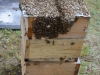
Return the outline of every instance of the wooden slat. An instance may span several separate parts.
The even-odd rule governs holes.
[[[27,38],[26,43],[27,41],[26,45],[25,49],[26,48],[25,54],[25,58],[28,57],[29,57],[30,51],[29,46],[30,48],[30,42]]]
[[[29,64],[25,67],[27,67],[26,72],[25,74],[28,75],[74,75],[76,64],[75,62],[65,63],[58,63],[60,62],[56,63],[52,63],[46,62],[48,63],[27,63]]]
[[[25,39],[26,41],[25,32],[25,28],[24,19],[22,15],[21,18],[21,25],[20,23],[21,27],[21,33],[22,37],[21,44],[21,61],[22,71],[22,75],[24,75],[24,74],[26,71],[26,66],[24,66],[25,62],[24,63],[25,53],[26,43]]]
[[[79,17],[77,21],[75,22],[71,28],[71,30],[66,34],[68,35],[59,35],[58,38],[85,38],[86,36],[86,32],[87,34],[86,30],[88,29],[88,26],[90,18],[88,17]]]
[[[78,59],[75,69],[74,75],[78,75],[79,70],[80,66],[80,59]]]
[[[27,34],[28,31],[28,19],[29,18],[25,17],[24,18],[25,24],[24,22],[25,26],[25,30]]]
[[[46,43],[46,41],[44,40],[30,40],[30,44],[26,52],[26,58],[32,59],[41,58],[58,58],[62,57],[71,58],[76,58],[80,56],[81,51],[83,44],[84,40],[82,39],[53,39],[49,40],[50,42],[50,44]],[[54,40],[54,44],[53,46],[53,42]]]
[[[71,30],[66,34],[68,35],[59,35],[58,38],[85,38],[86,36],[86,32],[87,34],[86,30],[88,29],[89,19],[91,18],[85,17],[79,17],[78,19],[71,28]]]
[[[35,18],[31,17],[29,17],[28,20],[28,38],[31,39],[32,39],[33,30],[33,26],[32,25],[35,20]]]

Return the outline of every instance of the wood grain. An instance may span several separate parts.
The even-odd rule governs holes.
[[[48,63],[50,62],[46,63],[45,62],[43,63],[28,63],[28,65],[26,67],[26,73],[24,74],[29,75],[74,75],[75,68],[76,66],[76,62],[64,63],[62,63],[62,64],[58,62],[59,63]]]
[[[61,34],[57,37],[60,38],[85,38],[86,36],[86,32],[87,34],[86,30],[88,29],[89,19],[88,17],[79,17],[78,19],[71,28],[71,29],[67,34],[61,35]]]
[[[38,58],[36,59],[41,58],[58,58],[62,57],[66,58],[64,57],[69,58],[75,58],[79,57],[81,52],[84,40],[82,39],[49,39],[50,43],[49,44],[45,42],[47,41],[43,40],[30,40],[30,44],[27,50],[26,54],[26,58],[33,59],[35,59]],[[54,40],[54,44],[53,46],[53,42]]]
[[[80,64],[76,64],[76,68],[74,74],[74,75],[78,75],[79,70],[80,66]]]
[[[32,23],[34,22],[35,18],[31,17],[28,17],[28,38],[31,39],[32,39],[32,35],[33,31]]]
[[[24,19],[22,15],[21,18],[21,25],[20,23],[21,27],[21,33],[22,37],[21,42],[21,61],[22,71],[22,75],[24,75],[24,74],[26,71],[26,66],[24,66],[25,62],[24,63],[25,53],[26,43],[25,39],[26,41],[25,32],[25,28]]]

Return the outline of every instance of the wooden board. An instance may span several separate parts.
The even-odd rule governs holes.
[[[21,25],[20,23],[21,27],[21,37],[22,35],[21,44],[21,61],[22,71],[22,75],[24,75],[24,74],[26,71],[26,66],[24,66],[25,62],[24,63],[25,54],[25,50],[26,42],[25,31],[25,27],[23,15],[21,17]]]
[[[75,22],[71,28],[71,29],[68,33],[61,35],[63,34],[58,34],[60,35],[56,38],[85,38],[86,36],[87,31],[90,18],[91,17],[79,17]],[[32,37],[34,40],[35,37],[34,32]]]
[[[51,39],[47,40],[50,42],[48,44],[47,41],[43,40],[32,40],[28,41],[30,40],[27,41],[26,53],[25,57],[26,55],[26,58],[31,59],[36,59],[41,58],[39,59],[45,58],[43,59],[48,58],[56,58],[60,59],[61,57],[64,58],[78,58],[80,55],[84,41],[83,39]]]
[[[66,34],[68,35],[59,35],[58,38],[85,38],[86,37],[86,33],[88,32],[86,32],[88,28],[89,20],[91,18],[85,17],[79,17],[78,19],[71,28],[71,30]]]
[[[26,66],[26,71],[25,75],[78,75],[75,73],[78,67],[76,67],[76,62],[63,63],[57,62],[59,63],[55,62],[56,63],[52,62],[29,62],[31,63],[27,63]]]
[[[33,27],[32,25],[35,20],[35,18],[31,17],[29,17],[28,20],[28,38],[31,39],[32,39]]]

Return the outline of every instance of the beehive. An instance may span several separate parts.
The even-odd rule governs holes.
[[[74,73],[76,70],[75,68],[78,57],[80,57],[81,52],[85,37],[87,32],[89,20],[90,20],[90,15],[85,4],[83,0],[42,0],[20,0],[20,5],[19,5],[22,12],[21,22],[22,38],[22,61],[23,75],[25,74],[28,75],[32,74],[37,75],[46,75],[47,71],[50,75],[61,75],[61,73],[67,74],[70,75],[78,75]],[[68,64],[69,64],[71,68],[70,72],[65,69],[68,68]],[[59,67],[61,72],[60,73],[58,68],[56,71],[57,72],[54,72],[52,71],[56,69],[55,67]],[[39,64],[36,64],[35,66],[35,62],[39,62]],[[36,72],[34,71],[38,70],[41,72]],[[24,65],[28,63],[30,65],[26,66],[28,65]],[[62,65],[59,64],[62,63]],[[28,74],[27,72],[28,70]],[[64,67],[65,66],[67,67]],[[31,69],[32,68],[34,69]]]

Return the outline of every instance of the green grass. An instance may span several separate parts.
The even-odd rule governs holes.
[[[4,56],[9,58],[13,56],[16,56],[17,53],[20,54],[20,40],[21,42],[20,37],[20,31],[14,30],[16,31],[4,29],[1,29],[0,32],[1,36],[0,37],[1,42],[0,40],[0,47],[1,51],[0,49],[1,52],[2,50],[3,54],[0,53],[1,56]],[[7,52],[7,54],[4,53]],[[3,53],[3,51],[4,51],[4,52]]]
[[[20,44],[21,46],[20,40],[21,42],[20,38],[20,34],[21,35],[19,30],[14,30],[4,29],[0,29],[0,61],[3,61],[1,62],[0,63],[0,75],[17,75],[15,74],[22,72],[20,71],[21,69],[20,63],[21,57],[21,53],[20,55],[21,49]],[[19,73],[18,75],[20,75]]]
[[[89,10],[91,14],[91,18],[89,26],[88,31],[87,37],[85,38],[85,42],[83,50],[81,56],[82,56],[81,59],[81,65],[79,75],[100,75],[100,66],[99,68],[100,64],[100,39],[99,41],[100,35],[100,17],[99,19],[100,15],[100,0],[85,0],[86,3]]]
[[[88,55],[89,51],[89,47],[88,46],[84,46],[84,47],[81,53],[81,56],[85,56]]]

